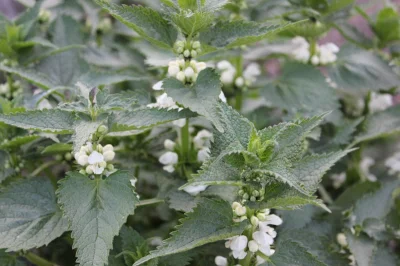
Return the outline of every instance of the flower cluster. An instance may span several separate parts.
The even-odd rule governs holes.
[[[377,181],[377,177],[373,174],[370,172],[370,168],[375,164],[375,160],[373,158],[369,157],[365,157],[361,160],[360,165],[360,170],[363,176],[372,182],[376,182]]]
[[[252,63],[247,66],[241,75],[239,75],[237,69],[228,61],[224,60],[217,63],[217,68],[221,73],[221,81],[224,85],[229,86],[233,84],[237,87],[240,88],[247,86],[247,87],[254,83],[259,75],[261,74],[260,66],[256,63]]]
[[[198,62],[194,60],[186,61],[183,59],[178,59],[180,60],[176,60],[169,62],[168,71],[168,75],[172,77],[174,77],[183,83],[191,83],[195,82],[199,73],[207,67],[205,62]]]
[[[312,52],[311,45],[307,41],[307,40],[299,36],[292,39],[292,43],[295,48],[291,52],[291,56],[295,59],[304,63],[310,62],[314,65],[324,65],[332,63],[337,60],[337,55],[336,55],[339,51],[339,47],[333,43],[328,43],[321,45],[316,44]]]
[[[370,101],[368,107],[370,112],[373,113],[385,110],[393,105],[393,99],[392,95],[388,94],[380,94],[373,92],[372,91]]]
[[[183,40],[185,41],[179,41],[175,42],[174,47],[175,52],[178,54],[181,59],[195,58],[197,55],[201,53],[201,43],[198,41],[189,41]]]
[[[400,152],[397,152],[392,156],[388,158],[385,162],[385,166],[389,168],[389,174],[392,175],[397,174],[395,173],[400,173]]]
[[[103,147],[102,145],[98,144],[95,145],[90,142],[85,143],[87,144],[81,147],[79,152],[75,153],[74,157],[78,164],[83,167],[79,173],[93,175],[91,174],[99,175],[104,174],[108,175],[114,171],[114,165],[109,162],[114,159],[115,155],[113,146],[109,144]]]
[[[23,92],[23,90],[20,81],[14,81],[10,87],[9,83],[0,84],[0,96],[2,96],[9,99],[14,98],[15,98]]]
[[[230,238],[225,244],[226,248],[231,249],[233,258],[241,260],[245,258],[250,251],[253,255],[260,252],[267,256],[272,256],[276,251],[270,247],[273,244],[277,234],[274,228],[270,227],[271,224],[276,226],[282,224],[282,219],[278,216],[274,214],[270,214],[270,209],[264,209],[255,213],[250,219],[253,226],[253,230],[250,236],[241,235]],[[235,216],[234,221],[241,221],[247,218],[247,208],[239,203],[234,201],[232,208]],[[226,258],[218,256],[214,259],[217,266],[228,266]],[[259,256],[257,256],[257,266],[265,262],[266,261]]]

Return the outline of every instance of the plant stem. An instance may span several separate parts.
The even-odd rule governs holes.
[[[186,121],[185,125],[181,130],[181,136],[182,152],[182,156],[183,162],[187,162],[189,158],[190,145],[189,136],[190,138],[189,127],[189,119],[186,119]]]
[[[153,199],[141,200],[137,205],[136,203],[137,208],[139,206],[144,206],[153,204],[164,203],[164,200],[162,199],[154,198]]]
[[[61,162],[55,161],[49,161],[47,162],[46,162],[42,164],[31,173],[29,177],[34,177],[41,173],[41,172],[47,168],[57,164]]]
[[[243,92],[240,90],[238,90],[236,94],[235,103],[235,108],[238,112],[239,111],[242,109],[243,101]]]
[[[324,187],[321,185],[319,185],[318,190],[318,191],[320,194],[322,198],[325,202],[329,204],[333,204],[333,201],[331,197]]]
[[[35,254],[36,253],[28,252],[25,256],[26,259],[33,264],[37,266],[56,266],[57,264],[50,262]]]

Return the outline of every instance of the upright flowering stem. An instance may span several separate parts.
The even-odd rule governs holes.
[[[242,88],[237,88],[235,99],[235,109],[239,111],[242,109],[243,101],[243,92]],[[243,60],[242,56],[239,56],[236,60],[236,64],[237,76],[241,77],[243,74]]]
[[[316,54],[317,54],[317,45],[318,45],[316,40],[313,38],[309,40],[310,46],[310,57],[311,57]]]
[[[181,130],[181,135],[182,153],[182,157],[185,162],[188,160],[189,153],[190,151],[190,143],[189,136],[190,138],[189,127],[189,119],[186,119],[186,121],[185,125]]]

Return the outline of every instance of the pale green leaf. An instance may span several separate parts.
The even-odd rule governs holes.
[[[57,192],[62,209],[71,224],[72,236],[74,243],[73,247],[77,250],[77,261],[81,266],[98,265],[107,265],[109,252],[112,247],[114,236],[118,235],[120,229],[125,222],[128,216],[134,212],[138,199],[130,183],[132,176],[129,172],[119,171],[102,180],[100,178],[92,180],[85,176],[75,172],[70,172],[66,178],[60,182],[60,187]]]
[[[68,221],[62,215],[62,213],[57,204],[54,188],[52,184],[48,179],[42,178],[33,178],[26,180],[21,180],[13,183],[1,191],[0,196],[0,248],[5,248],[9,251],[27,250],[49,244],[53,240],[62,235],[68,228]]]
[[[179,103],[191,110],[196,112],[210,120],[219,131],[223,132],[223,126],[219,117],[219,107],[218,103],[219,99],[218,97],[221,92],[221,84],[219,75],[215,71],[210,68],[207,68],[199,73],[198,77],[195,83],[190,87],[185,86],[183,83],[174,78],[170,78],[163,81],[163,87],[169,96]]]
[[[225,239],[242,233],[249,223],[245,221],[238,223],[233,222],[233,214],[232,209],[229,203],[221,200],[203,198],[193,212],[187,214],[185,218],[181,220],[182,224],[177,227],[177,231],[173,232],[170,238],[165,241],[158,249],[152,252],[147,256],[139,260],[134,264],[135,266],[140,265],[154,258],[161,257],[186,251],[205,244]]]
[[[57,133],[69,133],[73,130],[73,126],[75,121],[75,114],[57,109],[51,110],[46,109],[41,111],[40,110],[30,111],[18,113],[11,113],[7,115],[0,114],[0,121],[10,125],[26,129],[43,131]]]
[[[117,19],[134,30],[145,39],[154,44],[167,49],[171,49],[177,37],[177,30],[164,19],[161,14],[147,7],[135,6],[117,5],[104,0],[95,0],[99,5]]]
[[[64,153],[62,154],[72,151],[72,146],[71,144],[63,143],[56,143],[46,147],[42,152],[42,154],[46,155],[53,154]]]

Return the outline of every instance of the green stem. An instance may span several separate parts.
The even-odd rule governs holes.
[[[26,259],[33,264],[37,266],[56,266],[57,264],[50,262],[31,252],[28,252],[25,256]]]
[[[136,205],[137,207],[142,206],[151,205],[153,204],[164,203],[164,200],[162,199],[154,198],[152,199],[142,200],[137,204]]]
[[[41,172],[47,168],[57,164],[61,162],[57,161],[49,161],[47,162],[46,162],[41,165],[32,172],[29,176],[30,177],[34,177],[41,173]]]
[[[186,121],[185,125],[181,130],[181,135],[182,153],[182,158],[183,162],[187,162],[189,160],[190,144],[189,137],[190,139],[189,126],[189,119],[186,119]]]
[[[242,90],[238,90],[235,98],[235,109],[240,112],[242,108],[243,102],[243,94]]]
[[[317,42],[314,38],[310,40],[309,39],[310,45],[310,56],[311,54],[310,58],[311,57],[317,53]]]

